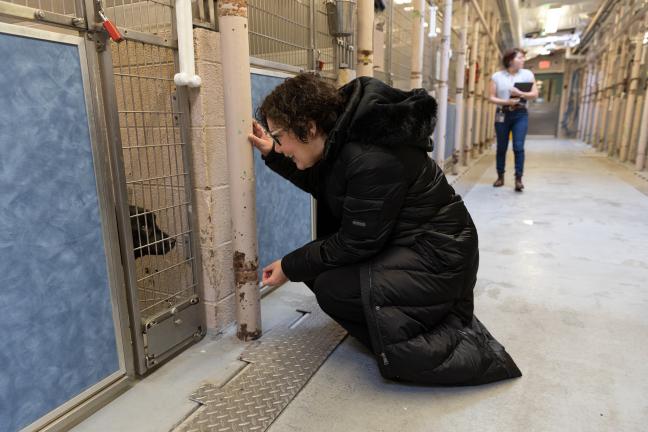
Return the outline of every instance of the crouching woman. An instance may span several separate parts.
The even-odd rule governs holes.
[[[390,379],[437,385],[473,385],[521,376],[520,372],[511,358],[473,314],[473,294],[478,266],[478,243],[476,229],[462,200],[448,184],[442,170],[428,157],[436,116],[436,101],[422,89],[405,92],[368,77],[358,78],[340,89],[312,75],[303,74],[287,80],[266,97],[259,110],[259,118],[264,127],[255,123],[248,140],[261,152],[267,166],[315,198],[318,202],[317,239],[292,252],[264,269],[263,283],[277,286],[289,280],[305,282],[314,292],[321,308],[375,354],[382,375]]]

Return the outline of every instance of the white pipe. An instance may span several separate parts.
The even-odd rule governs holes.
[[[458,173],[457,169],[461,156],[462,148],[464,109],[464,88],[467,42],[467,38],[470,8],[466,0],[461,3],[462,11],[462,22],[460,32],[460,47],[457,53],[456,80],[456,118],[454,134],[454,147],[452,171],[454,175]]]
[[[374,77],[373,44],[373,34],[375,13],[374,10],[374,0],[359,0],[357,9],[358,19],[358,40],[357,63],[357,76],[367,76]]]
[[[463,164],[466,165],[470,157],[472,157],[472,139],[474,132],[474,119],[475,115],[474,111],[475,99],[475,95],[476,65],[478,53],[480,26],[480,22],[475,22],[472,31],[472,41],[470,46],[469,59],[470,66],[468,84],[468,97],[466,113],[466,133],[464,137],[464,151]]]
[[[583,69],[583,92],[580,99],[579,119],[577,129],[578,131],[577,138],[585,142],[585,137],[589,119],[589,115],[588,115],[591,104],[590,105],[591,87],[592,65],[590,61]]]
[[[648,146],[648,91],[646,91],[644,98],[643,110],[642,119],[640,123],[640,133],[638,141],[638,147],[635,166],[638,171],[644,170],[647,153]]]
[[[227,154],[229,174],[234,271],[236,288],[235,296],[237,304],[238,337],[242,340],[257,339],[261,334],[260,294],[258,287],[258,260],[255,212],[255,181],[253,151],[247,140],[248,131],[252,130],[251,107],[252,103],[250,70],[247,2],[238,0],[219,0],[218,5],[218,15],[223,63],[223,71]]]
[[[414,17],[412,21],[412,48],[411,65],[410,88],[422,88],[423,48],[424,50],[424,17],[426,2],[425,0],[415,0],[413,3],[414,9],[413,13]]]
[[[480,70],[479,80],[476,84],[475,97],[475,110],[474,133],[474,138],[472,146],[473,150],[478,150],[479,154],[481,154],[483,150],[479,145],[482,134],[482,112],[484,104],[484,83],[487,71],[485,65],[486,54],[488,50],[488,42],[484,39],[480,39],[480,50],[478,59],[478,63]]]
[[[436,161],[440,168],[443,169],[445,160],[446,130],[448,103],[448,81],[450,57],[450,50],[452,26],[452,12],[453,0],[445,0],[444,9],[442,40],[441,64],[438,99],[438,120],[437,125],[438,131],[437,135],[438,141],[435,151]]]
[[[626,102],[625,113],[623,120],[622,133],[620,152],[620,158],[621,162],[627,161],[628,152],[632,130],[632,120],[634,116],[635,103],[637,94],[643,46],[642,47],[643,31],[640,36],[635,36],[632,41],[632,45],[634,45],[634,50],[631,69],[630,84]]]
[[[175,84],[179,86],[199,87],[201,84],[201,78],[195,74],[194,49],[193,38],[193,24],[191,4],[191,0],[175,0],[176,28],[178,40],[178,52],[180,72],[175,74],[174,79]]]

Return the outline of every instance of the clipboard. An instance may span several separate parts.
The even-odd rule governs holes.
[[[519,90],[526,93],[526,92],[530,92],[533,86],[533,83],[531,82],[517,82],[515,83],[514,84],[514,88],[515,87]]]

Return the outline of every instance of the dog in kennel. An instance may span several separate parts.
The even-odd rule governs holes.
[[[174,248],[176,241],[174,238],[170,238],[168,234],[161,230],[157,224],[156,216],[152,211],[139,207],[133,205],[129,205],[129,209],[135,259],[148,255],[163,255],[169,252]]]

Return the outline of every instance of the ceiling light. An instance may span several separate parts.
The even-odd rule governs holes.
[[[412,6],[407,6],[403,8],[403,10],[409,12],[409,11],[413,11],[414,9],[414,7]]]
[[[556,8],[548,8],[545,14],[544,29],[546,34],[550,34],[555,33],[558,31],[560,20],[563,14],[563,7]]]
[[[437,6],[431,6],[430,9],[429,22],[428,37],[431,38],[435,37],[437,33],[436,18],[437,20]]]
[[[411,0],[394,0],[394,3],[398,5],[409,4],[411,3]]]

